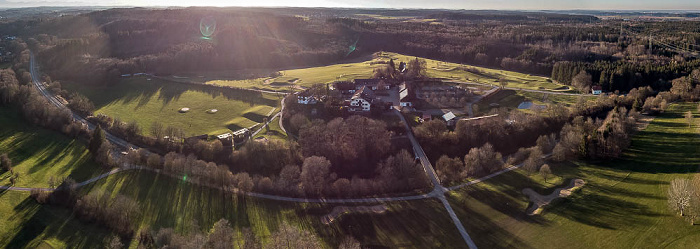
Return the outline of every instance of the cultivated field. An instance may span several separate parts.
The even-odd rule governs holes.
[[[700,227],[691,225],[668,209],[666,199],[668,184],[672,179],[691,177],[700,164],[700,138],[697,125],[689,129],[682,112],[695,109],[696,104],[677,104],[671,106],[668,112],[658,117],[643,131],[635,135],[631,146],[621,159],[597,163],[570,162],[552,165],[552,170],[557,177],[545,183],[539,175],[531,175],[521,170],[504,174],[482,183],[454,193],[449,198],[467,230],[478,246],[488,248],[693,248],[700,240]],[[544,210],[541,216],[526,216],[525,211],[528,206],[528,198],[521,192],[525,188],[531,188],[541,194],[549,194],[557,187],[562,187],[575,178],[586,180],[586,185],[566,199],[557,200]]]
[[[295,86],[306,87],[319,83],[328,83],[339,80],[350,80],[360,78],[368,78],[372,76],[374,69],[386,64],[376,64],[380,61],[388,61],[394,59],[396,66],[401,61],[406,62],[416,57],[394,53],[378,52],[373,55],[371,59],[363,62],[337,64],[326,66],[278,71],[282,74],[278,77],[267,77],[244,80],[209,80],[206,84],[211,84],[236,87],[286,91],[294,90]],[[509,71],[492,69],[453,63],[443,62],[425,58],[427,65],[426,73],[428,77],[439,78],[447,80],[462,81],[499,85],[499,79],[508,82],[508,87],[514,87],[528,89],[559,90],[567,88],[565,86],[551,82],[548,78]]]
[[[94,102],[96,107],[95,114],[106,114],[120,119],[127,122],[136,121],[146,134],[150,134],[150,127],[154,121],[162,123],[166,126],[174,126],[182,128],[188,135],[211,134],[219,134],[253,126],[263,122],[264,118],[279,111],[281,96],[254,92],[235,90],[222,90],[217,88],[177,83],[156,79],[148,80],[143,77],[123,79],[119,84],[107,87],[94,87],[71,84],[64,84],[64,88],[84,94]],[[184,113],[178,112],[182,108],[189,108],[188,112]],[[213,114],[206,112],[212,109],[219,110]]]

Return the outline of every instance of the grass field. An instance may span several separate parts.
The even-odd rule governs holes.
[[[0,153],[7,153],[14,164],[14,171],[21,174],[15,186],[28,187],[48,187],[49,178],[53,176],[58,179],[69,176],[78,181],[83,181],[104,171],[98,165],[92,162],[85,147],[81,142],[51,131],[32,126],[23,120],[19,113],[8,107],[0,107]],[[70,218],[72,213],[67,210],[41,206],[31,199],[28,192],[20,192],[0,190],[0,248],[69,248],[68,242],[77,246],[100,243],[108,233],[97,227],[82,224]],[[9,185],[9,172],[0,169],[0,185]]]
[[[580,97],[567,95],[548,94],[533,92],[510,90],[502,90],[484,99],[474,106],[475,107],[475,115],[478,116],[485,115],[495,108],[507,108],[511,110],[516,109],[523,102],[528,101],[533,103],[533,105],[562,105],[568,107],[575,105]],[[521,111],[532,113],[532,110],[528,109],[521,109]],[[597,98],[592,96],[583,96],[587,99],[592,99]],[[492,106],[493,103],[499,104],[496,106]]]
[[[700,226],[690,226],[688,222],[672,213],[667,207],[666,194],[669,182],[673,179],[691,177],[700,164],[700,138],[697,125],[689,129],[683,117],[683,112],[689,110],[696,111],[695,104],[677,104],[671,106],[668,112],[658,117],[644,130],[635,135],[632,144],[621,159],[595,163],[573,162],[552,165],[552,169],[558,177],[545,184],[540,176],[531,176],[520,170],[504,174],[482,183],[453,193],[449,198],[454,208],[478,246],[487,248],[694,248],[700,240]],[[545,210],[541,216],[527,216],[524,212],[529,203],[521,189],[529,187],[542,194],[550,194],[554,187],[566,185],[573,177],[586,180],[586,186],[565,200],[559,200]]]
[[[187,135],[218,134],[250,127],[262,122],[269,115],[271,110],[279,111],[281,96],[270,94],[261,94],[231,90],[221,90],[209,87],[205,87],[176,83],[157,79],[147,80],[143,77],[135,77],[122,80],[119,84],[108,87],[101,87],[81,86],[74,84],[64,84],[64,88],[82,93],[92,100],[96,107],[96,114],[102,113],[128,122],[136,121],[146,134],[150,134],[150,128],[153,122],[157,121],[167,126],[174,126],[182,128]],[[185,107],[190,108],[189,112],[180,114],[179,110]],[[212,114],[206,113],[211,109],[217,109],[218,113]]]
[[[156,229],[163,227],[172,227],[181,232],[190,228],[193,220],[204,230],[208,230],[219,218],[227,218],[235,228],[250,227],[255,234],[264,241],[269,240],[270,236],[283,221],[310,230],[319,235],[327,247],[335,248],[345,235],[352,235],[366,245],[394,248],[462,248],[463,242],[439,202],[431,200],[393,203],[389,205],[390,211],[384,214],[347,214],[331,225],[322,224],[320,218],[330,212],[334,206],[330,205],[296,203],[271,201],[228,194],[214,189],[198,186],[164,175],[159,175],[149,172],[133,172],[124,174],[114,175],[81,191],[102,191],[107,195],[121,194],[129,196],[139,201],[142,213],[141,226]]]
[[[102,172],[102,168],[92,161],[84,144],[77,140],[72,139],[56,132],[35,127],[24,121],[20,114],[10,107],[0,107],[0,149],[0,153],[7,153],[13,163],[13,170],[21,175],[17,181],[15,186],[48,187],[50,177],[61,179],[69,176],[77,181],[82,181]],[[10,185],[10,173],[0,169],[0,185]]]
[[[28,192],[0,191],[0,238],[0,247],[6,248],[102,248],[102,243],[111,233],[97,226],[83,223],[73,218],[72,213],[69,209],[51,207],[38,204],[30,197]]]
[[[279,119],[275,119],[274,121],[269,124],[269,132],[266,133],[265,129],[263,127],[263,130],[256,136],[253,138],[261,138],[261,137],[265,138],[269,140],[286,140],[287,138],[287,134],[283,131],[279,125]]]
[[[371,59],[363,62],[349,63],[309,68],[286,70],[280,71],[281,76],[272,78],[268,77],[244,80],[210,80],[206,83],[218,85],[284,91],[289,91],[290,86],[296,85],[307,88],[316,83],[328,83],[339,80],[348,80],[371,77],[374,69],[385,64],[371,64],[373,62],[394,60],[397,66],[400,61],[408,62],[416,57],[394,53],[380,52],[374,54]],[[426,73],[428,77],[439,78],[447,80],[464,81],[499,85],[498,80],[502,79],[508,82],[508,86],[527,89],[559,90],[565,88],[563,85],[557,84],[544,77],[536,76],[509,71],[492,69],[438,61],[425,58],[427,68]]]

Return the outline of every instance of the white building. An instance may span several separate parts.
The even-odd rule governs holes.
[[[600,86],[593,86],[591,89],[591,93],[594,95],[598,95],[602,94],[602,87]]]
[[[404,82],[399,86],[399,90],[400,106],[405,107],[411,107],[413,106],[413,102],[415,99],[415,95],[412,90],[408,87],[406,83]]]
[[[369,112],[371,109],[371,101],[373,97],[373,93],[368,87],[363,87],[355,93],[350,100],[349,107],[349,111],[354,112]]]
[[[315,96],[311,96],[305,95],[302,93],[301,93],[297,96],[298,100],[298,103],[307,105],[310,104],[317,104],[318,102],[317,98]]]

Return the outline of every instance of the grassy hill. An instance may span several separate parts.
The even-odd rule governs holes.
[[[449,197],[454,208],[478,246],[492,248],[686,248],[695,247],[700,240],[700,227],[689,225],[687,221],[668,210],[666,197],[668,185],[672,179],[691,177],[700,164],[700,138],[697,125],[690,129],[682,116],[684,112],[690,110],[696,112],[695,104],[677,104],[671,106],[667,113],[660,115],[644,130],[635,135],[631,146],[621,159],[594,163],[572,162],[552,165],[552,169],[557,178],[545,184],[541,177],[519,170],[499,176],[480,184],[455,192]],[[532,188],[541,194],[550,194],[555,187],[566,185],[573,178],[583,178],[587,183],[583,188],[567,199],[557,201],[545,210],[541,216],[528,216],[524,214],[529,201],[521,191],[525,188]]]
[[[7,153],[13,163],[14,171],[20,174],[20,178],[16,181],[16,186],[48,187],[48,182],[51,177],[61,179],[69,176],[77,181],[85,180],[104,171],[101,167],[92,161],[84,143],[53,131],[39,128],[25,122],[18,112],[8,107],[0,107],[0,149],[0,153]],[[0,169],[0,185],[9,185],[10,173]]]
[[[248,88],[288,91],[290,87],[300,86],[307,87],[319,83],[328,83],[339,80],[350,80],[358,78],[368,78],[372,76],[374,69],[385,65],[376,63],[382,61],[387,62],[392,58],[398,66],[400,61],[406,62],[417,57],[385,52],[378,52],[366,61],[331,65],[326,66],[278,71],[282,75],[278,77],[268,77],[243,80],[205,79],[206,83],[210,84]],[[509,71],[493,69],[434,60],[425,59],[427,66],[426,73],[428,77],[439,78],[449,80],[464,81],[498,85],[500,79],[505,80],[509,87],[515,87],[527,89],[560,90],[566,87],[552,82],[548,78]]]
[[[136,121],[146,134],[150,134],[150,128],[153,122],[157,121],[167,126],[174,126],[182,128],[188,135],[211,134],[219,134],[253,126],[262,122],[272,110],[279,111],[281,96],[270,94],[259,94],[229,90],[223,91],[216,89],[172,82],[156,79],[148,80],[144,77],[136,77],[123,80],[114,86],[100,87],[71,84],[64,84],[64,88],[70,91],[75,91],[85,95],[95,103],[96,109],[95,114],[105,114],[128,122]],[[188,113],[179,113],[180,108],[191,108]],[[212,109],[218,109],[214,115],[206,112]]]
[[[8,107],[0,107],[0,153],[7,153],[14,164],[14,171],[21,174],[15,186],[26,187],[49,187],[48,182],[50,177],[61,179],[69,176],[78,181],[83,181],[105,171],[92,161],[82,142],[72,139],[55,132],[35,127],[24,121],[18,112]],[[71,218],[72,214],[68,209],[54,208],[40,205],[30,198],[28,192],[21,192],[0,190],[0,247],[7,248],[65,248],[90,244],[99,244],[109,233],[96,226],[82,224]],[[9,172],[0,169],[0,185],[9,185]],[[70,242],[71,246],[66,244]]]

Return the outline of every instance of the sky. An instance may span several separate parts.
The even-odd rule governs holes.
[[[24,7],[47,6],[172,6],[283,6],[306,7],[344,7],[367,8],[403,8],[478,9],[539,10],[572,10],[576,9],[603,10],[700,10],[700,0],[0,0],[0,7]]]

